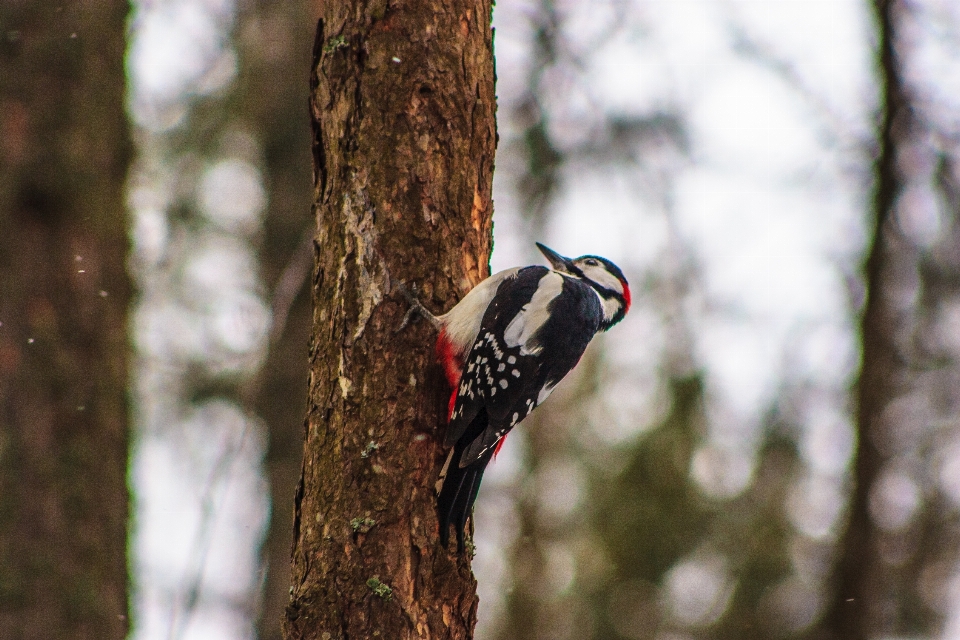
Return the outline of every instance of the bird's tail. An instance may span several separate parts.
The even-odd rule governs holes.
[[[437,503],[441,545],[446,548],[449,542],[449,528],[452,523],[456,532],[458,553],[464,553],[464,531],[467,519],[471,516],[473,507],[476,500],[484,471],[493,454],[492,449],[470,465],[461,468],[459,464],[464,450],[487,426],[487,413],[482,409],[474,419],[467,431],[458,441],[450,453],[440,475],[438,482],[439,489]]]

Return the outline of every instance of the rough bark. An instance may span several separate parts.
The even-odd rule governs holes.
[[[447,309],[488,274],[492,224],[491,185],[496,133],[490,2],[396,3],[355,1],[325,3],[315,45],[314,85],[310,103],[314,127],[315,206],[316,219],[313,330],[303,469],[295,503],[292,597],[284,627],[286,638],[471,638],[476,619],[477,601],[469,558],[439,547],[433,488],[446,451],[441,446],[447,390],[432,357],[433,331],[425,322],[394,334],[406,307],[396,290],[397,281],[418,282],[425,305],[439,312]]]
[[[124,111],[124,58],[127,3],[118,1],[54,4],[34,0],[0,3],[0,295],[0,635],[4,638],[120,639],[126,636],[128,611],[126,549],[128,502],[126,479],[127,441],[127,308],[131,288],[125,271],[126,228],[123,189],[130,148]]]
[[[892,213],[905,184],[905,176],[897,160],[917,126],[904,81],[896,43],[898,14],[903,8],[897,0],[875,0],[873,5],[877,24],[878,79],[881,87],[877,156],[875,160],[871,235],[864,270],[866,297],[860,324],[862,358],[860,373],[856,388],[857,443],[853,468],[853,491],[846,530],[838,544],[839,552],[834,582],[836,590],[822,626],[822,637],[850,640],[866,640],[874,636],[888,616],[882,610],[885,577],[878,545],[881,533],[869,514],[870,492],[886,458],[880,447],[887,437],[882,420],[883,411],[893,397],[898,379],[904,372],[904,364],[897,354],[895,313],[890,299],[891,265]]]

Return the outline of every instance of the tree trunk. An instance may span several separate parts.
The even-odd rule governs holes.
[[[127,2],[67,3],[61,7],[43,1],[0,3],[0,411],[0,636],[7,639],[119,639],[125,637],[128,623],[126,547],[128,508],[126,477],[127,445],[127,310],[130,288],[125,269],[127,234],[123,189],[130,151],[124,108],[124,62]]]
[[[891,437],[881,421],[883,412],[895,394],[898,380],[906,373],[904,361],[898,356],[896,344],[897,323],[892,303],[892,252],[894,227],[890,220],[905,183],[903,169],[898,164],[898,157],[918,127],[904,82],[897,46],[897,26],[902,5],[896,0],[873,0],[877,29],[878,78],[881,86],[877,157],[875,161],[872,212],[873,225],[864,271],[866,298],[860,326],[862,356],[860,376],[857,385],[857,443],[853,469],[854,488],[845,532],[838,544],[839,555],[835,572],[835,593],[824,619],[822,637],[846,640],[867,640],[880,631],[894,631],[882,620],[889,619],[892,612],[883,610],[883,597],[889,586],[879,547],[880,532],[870,516],[870,492],[886,458],[879,447]]]
[[[490,2],[388,4],[358,0],[325,3],[316,39],[311,109],[314,126],[315,207],[317,227],[313,284],[314,317],[303,469],[295,503],[292,596],[285,623],[286,638],[471,638],[476,619],[477,601],[469,558],[439,547],[434,486],[446,451],[441,447],[447,390],[433,358],[434,331],[424,322],[395,334],[407,306],[396,292],[396,282],[419,283],[424,304],[440,313],[488,275],[492,223],[491,186],[496,133]]]

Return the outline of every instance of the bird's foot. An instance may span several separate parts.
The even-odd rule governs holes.
[[[411,322],[415,322],[417,317],[422,317],[429,321],[433,326],[439,330],[442,326],[440,320],[424,307],[418,298],[419,291],[416,283],[412,283],[409,288],[403,282],[397,282],[396,287],[408,302],[410,306],[405,314],[401,323],[394,332],[398,333],[408,326]]]

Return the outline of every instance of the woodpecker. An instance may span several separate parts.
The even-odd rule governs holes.
[[[571,260],[537,242],[553,269],[537,265],[503,270],[482,281],[445,315],[433,316],[412,293],[402,288],[411,306],[400,328],[404,327],[415,313],[424,317],[438,330],[437,355],[451,389],[445,446],[453,447],[437,481],[440,543],[447,548],[451,523],[455,528],[458,552],[463,553],[465,523],[471,514],[485,468],[500,447],[506,434],[546,399],[563,377],[576,365],[594,335],[610,328],[624,317],[631,303],[629,286],[621,270],[608,259],[588,254]]]

